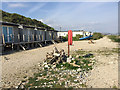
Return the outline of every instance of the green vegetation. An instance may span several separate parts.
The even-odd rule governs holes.
[[[27,78],[27,76],[22,77],[25,78]]]
[[[102,36],[105,36],[100,33],[95,32],[94,34],[93,32],[93,37],[91,37],[91,39],[96,40],[102,38],[104,37]]]
[[[75,60],[72,60],[70,63],[75,63],[76,65],[78,65],[78,66],[74,66],[72,64],[69,64],[69,63],[64,63],[64,64],[61,63],[61,64],[58,64],[56,65],[56,68],[61,68],[64,67],[64,69],[74,70],[73,69],[75,70],[79,68],[83,71],[85,70],[86,71],[92,70],[92,67],[94,64],[95,63],[95,60],[91,60],[91,58],[95,57],[92,54],[86,54],[86,55],[82,56],[79,55],[79,57],[76,58],[76,55],[75,54],[73,54],[74,55]],[[77,50],[76,52],[78,56],[78,54],[81,54],[81,52],[82,52],[83,55],[83,51],[81,51],[81,52],[80,51],[78,52]],[[80,52],[80,53],[79,52]],[[85,52],[84,52],[85,53]],[[78,66],[79,66],[79,67]]]
[[[116,42],[120,42],[120,34],[119,36],[117,35],[109,35],[108,38],[109,38],[113,41]]]
[[[112,52],[116,53],[120,53],[120,48],[114,48],[113,47]]]
[[[66,37],[62,37],[62,41],[65,41],[63,42],[68,41],[68,34]]]
[[[80,67],[76,67],[68,63],[63,64],[58,64],[57,63],[56,68],[62,68],[62,66],[63,65],[64,68],[65,66],[65,69],[75,69],[75,70],[79,68]]]
[[[84,36],[82,35],[77,34],[76,37],[71,38],[74,40],[72,41],[79,41],[79,37],[80,38]],[[64,41],[68,41],[68,35],[64,37],[62,37],[63,42]]]
[[[44,83],[48,83],[54,80],[41,79],[37,81],[33,78],[32,78],[28,80],[30,81],[29,82],[26,86],[27,87],[29,87],[29,85],[35,86],[44,85]]]
[[[101,34],[103,33],[99,33],[95,32],[94,34],[93,32],[93,37],[89,38],[90,39],[97,40],[104,37],[105,36]],[[73,37],[73,41],[78,41],[80,40],[78,39],[83,37],[83,35],[78,35],[80,34],[76,35],[76,37]],[[63,39],[63,41],[68,41],[68,34],[66,37],[62,37]]]
[[[78,87],[87,87],[85,82],[84,84],[83,81],[77,78],[85,78],[87,75],[88,71],[92,70],[93,66],[95,62],[95,60],[91,58],[95,57],[93,55],[93,54],[88,53],[88,51],[79,50],[75,52],[74,53],[74,59],[71,60],[71,63],[66,62],[62,63],[56,64],[56,67],[55,68],[43,69],[42,71],[42,69],[37,73],[34,74],[34,76],[29,78],[27,83],[25,84],[25,88],[29,88],[27,87],[34,88],[44,88],[42,89],[51,88],[65,88],[67,85],[67,88],[71,88],[71,89],[75,87],[75,88]],[[69,86],[71,85],[72,82],[73,84],[73,86]],[[50,65],[51,67],[54,65]],[[81,85],[80,83],[81,81]]]
[[[79,54],[85,54],[86,52],[82,50],[77,50],[76,53]]]
[[[112,87],[115,89],[117,89],[117,86],[115,85]]]
[[[58,84],[53,84],[53,87],[56,88],[65,88],[60,86],[62,85]]]
[[[94,52],[101,54],[102,55],[109,56],[114,54],[115,53],[119,53],[120,52],[120,48],[113,48],[111,49],[105,48],[101,50],[99,49],[96,51]]]
[[[76,37],[73,37],[73,41],[79,41],[79,38],[82,38],[84,36],[82,35],[77,34]]]
[[[78,65],[80,65],[80,68],[83,70],[87,71],[92,70],[92,63],[91,65],[92,61],[91,63],[89,59],[84,59],[84,58],[81,60],[75,60],[75,64]],[[94,63],[93,62],[93,64],[94,64]],[[90,65],[90,66],[89,67],[89,65]]]
[[[2,12],[2,20],[6,22],[16,23],[17,25],[17,23],[25,25],[30,25],[40,27],[42,27],[53,30],[55,29],[47,25],[42,22],[35,19],[33,19],[26,17],[25,16],[14,13],[10,13],[3,11]],[[0,11],[1,11],[1,10],[0,9]]]

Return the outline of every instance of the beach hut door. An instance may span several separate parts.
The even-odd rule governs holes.
[[[9,37],[8,35],[9,41],[10,42],[12,42],[13,34],[12,27],[9,27],[8,29],[9,35],[8,33]]]
[[[7,27],[3,27],[3,33],[5,42],[8,42],[7,31]]]

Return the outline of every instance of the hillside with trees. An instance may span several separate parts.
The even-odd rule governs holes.
[[[3,11],[2,12],[2,21],[14,23],[18,24],[29,25],[40,27],[42,27],[53,30],[55,29],[47,25],[42,22],[35,19],[32,19],[28,17],[26,17],[22,15],[14,13],[10,13]]]

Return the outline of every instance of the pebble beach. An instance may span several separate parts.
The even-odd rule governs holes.
[[[89,42],[88,40],[82,41],[73,41],[73,45],[70,46],[70,54],[79,49],[81,49],[85,51],[88,51],[94,54],[95,57],[94,58],[96,61],[96,63],[94,67],[90,72],[90,74],[86,79],[86,84],[88,88],[92,87],[93,88],[109,88],[118,87],[118,53],[115,51],[112,50],[118,48],[118,43],[113,42],[109,39],[106,37],[104,37],[98,40],[93,40],[94,44],[90,44],[87,42]],[[2,64],[2,87],[4,88],[8,88],[17,86],[24,78],[25,77],[29,77],[33,76],[34,73],[38,72],[39,64],[39,63],[43,63],[44,59],[46,58],[46,54],[51,52],[52,51],[54,46],[57,47],[58,50],[64,49],[65,53],[67,53],[67,42],[62,42],[64,43],[59,43],[43,47],[30,50],[23,51],[17,52],[10,54],[1,56],[2,60],[0,61]]]

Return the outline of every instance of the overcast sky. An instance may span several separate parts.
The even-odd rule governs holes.
[[[65,31],[70,29],[75,30],[81,30],[97,32],[113,33],[117,33],[118,31],[118,3],[116,2],[3,2],[2,5],[2,9],[5,11],[12,13],[17,13],[33,19],[36,19],[41,21],[48,25],[49,25],[57,30],[61,30],[60,29]]]

